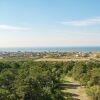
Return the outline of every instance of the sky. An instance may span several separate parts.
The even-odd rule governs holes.
[[[79,46],[100,46],[100,0],[0,0],[0,47],[50,47]]]

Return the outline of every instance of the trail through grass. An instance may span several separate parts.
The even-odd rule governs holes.
[[[62,90],[62,95],[64,96],[65,100],[90,100],[86,93],[85,88],[86,87],[82,87],[78,82],[74,80],[70,77],[67,77],[67,75],[64,79],[64,83],[60,84],[61,92]]]

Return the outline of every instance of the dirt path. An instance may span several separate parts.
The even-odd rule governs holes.
[[[90,100],[86,93],[85,88],[81,86],[80,85],[79,83],[75,81],[71,78],[67,77],[64,78],[65,83],[60,85],[61,88],[62,86],[62,93],[65,99],[66,100]],[[68,98],[67,94],[68,95],[72,97],[72,99],[68,99]]]

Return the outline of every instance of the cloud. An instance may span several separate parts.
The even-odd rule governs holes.
[[[62,24],[76,26],[86,26],[93,25],[100,24],[100,17],[97,17],[93,18],[81,20],[77,20],[69,21],[62,22]]]
[[[9,25],[5,25],[1,24],[0,26],[0,30],[31,30],[29,28],[21,27],[13,26]]]

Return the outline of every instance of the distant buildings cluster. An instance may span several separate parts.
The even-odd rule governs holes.
[[[0,52],[0,59],[11,57],[20,57],[33,58],[54,58],[67,57],[77,57],[75,58],[80,57],[87,57],[94,58],[98,56],[98,58],[100,56],[100,52],[99,55],[97,54],[99,53],[94,53],[90,52],[86,53],[88,52],[59,52],[57,51],[53,52],[47,51],[49,52],[23,52],[19,51],[17,52]]]

